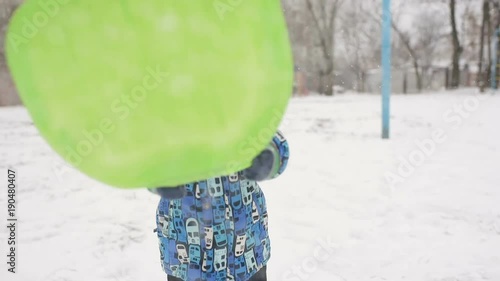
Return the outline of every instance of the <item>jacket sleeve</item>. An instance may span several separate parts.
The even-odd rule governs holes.
[[[274,156],[274,160],[273,169],[270,175],[269,180],[277,177],[284,172],[287,166],[289,157],[289,149],[288,142],[280,131],[278,131],[273,138],[270,144],[270,148],[273,152]]]

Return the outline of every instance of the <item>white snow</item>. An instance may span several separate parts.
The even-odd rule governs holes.
[[[282,127],[291,147],[291,159],[286,173],[276,180],[261,184],[267,198],[271,233],[272,257],[268,267],[269,280],[382,281],[459,281],[500,280],[500,129],[500,94],[486,94],[478,98],[474,88],[451,92],[392,96],[391,140],[381,140],[380,96],[373,95],[345,94],[331,98],[321,97],[296,98],[292,100]],[[156,235],[152,231],[155,226],[155,211],[158,198],[144,190],[124,191],[104,186],[65,166],[39,135],[23,107],[0,108],[0,169],[2,224],[6,224],[6,169],[11,166],[18,172],[18,261],[16,274],[7,273],[6,226],[0,227],[1,281],[149,281],[166,279],[160,267]],[[385,178],[390,172],[397,177],[413,168],[399,166],[411,158],[424,162],[392,186]],[[426,156],[415,141],[426,142],[430,151]],[[437,131],[441,132],[440,142],[434,142],[431,137]],[[459,105],[465,106],[461,116],[457,112]]]

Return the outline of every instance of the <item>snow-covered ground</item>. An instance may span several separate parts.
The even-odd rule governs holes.
[[[333,98],[315,97],[293,99],[282,126],[291,146],[291,158],[287,172],[276,180],[261,184],[266,195],[269,209],[272,247],[272,258],[268,268],[269,280],[382,281],[459,281],[500,280],[500,98],[500,94],[477,96],[474,89],[451,92],[401,96],[392,98],[391,140],[380,139],[380,96],[345,94]],[[65,166],[40,137],[23,108],[0,108],[0,182],[4,182],[0,197],[1,219],[6,225],[6,169],[13,166],[18,172],[18,254],[17,275],[6,272],[7,228],[1,227],[0,246],[1,266],[0,281],[143,281],[166,280],[160,268],[154,218],[158,198],[144,190],[124,191],[104,186]]]

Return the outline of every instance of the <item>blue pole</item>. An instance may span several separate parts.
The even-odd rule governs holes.
[[[389,139],[390,117],[390,105],[391,83],[391,20],[391,0],[383,0],[382,27],[382,63],[382,85],[381,89],[382,91],[382,121],[383,125],[382,132],[382,139]]]
[[[499,30],[496,30],[493,40],[493,46],[489,46],[494,50],[492,50],[493,54],[493,59],[491,67],[491,73],[490,77],[491,83],[491,88],[493,89],[497,89],[497,82],[496,80],[497,76],[496,69],[497,71],[498,55],[498,42]]]

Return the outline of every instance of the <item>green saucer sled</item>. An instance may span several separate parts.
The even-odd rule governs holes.
[[[41,134],[55,151],[75,167],[91,177],[110,185],[123,188],[171,186],[235,172],[249,166],[252,160],[270,141],[282,118],[291,94],[293,75],[293,66],[287,32],[279,0],[228,1],[184,0],[53,0],[27,0],[15,14],[9,26],[6,44],[8,65],[22,99]]]

